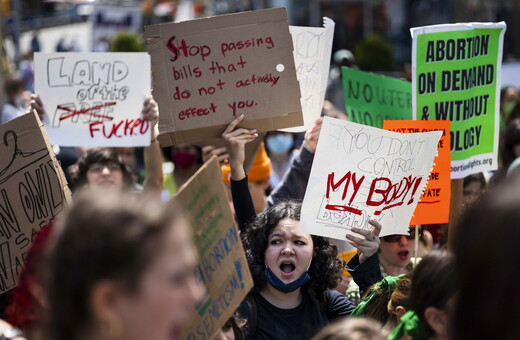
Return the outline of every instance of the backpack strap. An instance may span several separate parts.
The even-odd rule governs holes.
[[[244,300],[247,306],[248,313],[247,324],[246,323],[247,330],[246,334],[247,332],[246,338],[250,339],[254,339],[254,334],[256,330],[257,324],[257,316],[258,318],[257,311],[256,302],[251,294],[248,294]]]

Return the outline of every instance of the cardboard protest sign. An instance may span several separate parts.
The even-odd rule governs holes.
[[[330,18],[323,17],[323,27],[311,27],[289,26],[294,46],[294,56],[297,78],[299,82],[301,94],[301,100],[304,122],[304,126],[285,129],[282,131],[291,132],[302,132],[311,128],[315,120],[321,116],[329,74],[330,63],[335,23]]]
[[[8,122],[0,125],[0,258],[0,292],[2,293],[16,286],[18,277],[24,264],[26,254],[32,242],[36,232],[42,228],[69,205],[71,197],[64,175],[51,147],[42,124],[35,113],[28,113]]]
[[[220,330],[223,325],[231,316],[253,286],[253,282],[250,273],[240,237],[229,206],[226,190],[222,181],[218,160],[214,157],[202,166],[192,178],[181,188],[176,196],[177,202],[182,206],[193,229],[195,244],[198,250],[199,262],[196,272],[196,278],[199,283],[204,284],[207,289],[206,293],[202,300],[198,302],[190,323],[183,330],[183,339],[213,339]]]
[[[380,236],[395,234],[407,234],[409,223],[429,175],[442,131],[404,134],[388,131],[328,117],[325,116],[302,207],[301,222],[302,232],[344,240],[351,227],[370,229],[369,218],[378,221],[383,227]]]
[[[226,15],[178,23],[159,24],[145,27],[144,35],[148,42],[148,49],[151,56],[154,84],[153,95],[159,105],[160,115],[158,139],[163,146],[219,138],[227,125],[242,113],[247,117],[240,125],[246,128],[254,128],[261,132],[302,125],[303,121],[301,110],[299,85],[297,81],[293,55],[293,45],[289,31],[285,9],[277,8]]]
[[[342,67],[342,79],[346,110],[349,121],[379,128],[382,128],[384,120],[412,120],[412,106],[411,83],[402,80],[361,71],[356,69]]]
[[[503,38],[506,27],[505,22],[499,23],[473,23],[427,26],[411,29],[413,41],[412,52],[412,91],[414,114],[414,119],[429,120],[451,120],[451,179],[459,179],[478,172],[497,169],[498,142],[499,136],[499,100]]]
[[[450,121],[426,121],[416,120],[414,121],[384,121],[383,128],[387,130],[404,133],[413,133],[433,131],[442,131],[442,135],[437,147],[438,153],[434,160],[434,166],[428,177],[428,182],[420,198],[420,200],[414,212],[410,225],[434,224],[449,223],[450,197],[451,188],[450,175]]]
[[[150,71],[150,57],[145,53],[68,53],[35,53],[35,89],[40,95],[47,113],[44,123],[52,143],[64,146],[146,146],[150,144],[151,134],[150,123],[142,118],[141,112],[145,98],[150,95],[151,78]]]

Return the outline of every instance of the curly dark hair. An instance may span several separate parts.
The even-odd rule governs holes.
[[[97,163],[106,164],[112,162],[120,164],[123,177],[124,189],[131,189],[134,184],[134,177],[129,167],[125,164],[123,162],[119,153],[112,149],[108,148],[93,148],[87,150],[85,154],[77,161],[76,166],[72,175],[72,183],[75,188],[79,188],[87,184],[87,172],[91,164]]]
[[[253,278],[254,284],[253,291],[259,291],[266,285],[266,280],[263,273],[266,269],[264,255],[268,245],[268,237],[281,220],[286,219],[300,220],[301,202],[291,201],[284,201],[267,209],[259,215],[251,224],[242,236],[244,246],[249,267]],[[343,262],[337,258],[338,253],[336,246],[330,243],[327,238],[311,235],[314,245],[315,253],[308,272],[310,279],[302,288],[303,291],[313,295],[320,302],[324,302],[325,290],[335,288],[340,279],[343,266]]]

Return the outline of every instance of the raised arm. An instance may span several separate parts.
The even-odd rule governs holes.
[[[229,160],[231,172],[231,176],[230,180],[233,203],[239,227],[241,231],[256,217],[256,212],[252,198],[249,190],[247,176],[243,166],[245,159],[245,144],[253,140],[258,137],[256,130],[249,130],[241,128],[236,129],[237,126],[244,118],[243,114],[228,125],[222,136],[229,154]]]
[[[143,185],[143,190],[149,192],[160,195],[162,190],[163,185],[162,154],[160,146],[156,138],[155,128],[159,117],[158,112],[157,104],[151,96],[144,101],[143,105],[142,114],[144,119],[150,122],[151,136],[151,144],[147,147],[144,148],[144,159],[145,173],[146,173]]]

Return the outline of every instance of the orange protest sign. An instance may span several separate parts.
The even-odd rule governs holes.
[[[431,121],[427,121],[417,120],[413,121],[407,120],[391,120],[383,122],[383,129],[397,132],[412,133],[434,131],[444,131],[438,145],[438,154],[434,161],[434,165],[429,177],[427,185],[422,194],[418,205],[410,222],[410,225],[433,224],[447,223],[449,220],[449,212],[451,191],[450,182],[450,121],[445,120]]]

